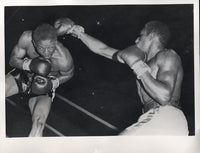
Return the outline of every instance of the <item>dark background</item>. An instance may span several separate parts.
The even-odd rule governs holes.
[[[12,49],[17,42],[21,34],[26,30],[32,30],[42,23],[48,23],[53,24],[55,20],[61,17],[69,17],[77,24],[82,25],[87,33],[99,39],[114,48],[122,49],[134,43],[145,23],[151,20],[158,20],[167,24],[171,31],[172,37],[168,47],[173,49],[179,54],[182,59],[184,74],[181,98],[182,108],[188,121],[190,135],[194,135],[194,72],[193,25],[193,5],[124,5],[78,6],[51,6],[46,7],[26,6],[21,7],[19,6],[5,7],[5,57],[6,65],[5,69],[7,74],[12,68],[8,65],[8,60]],[[75,75],[70,81],[62,85],[56,92],[94,114],[100,117],[118,128],[117,131],[108,128],[68,105],[57,98],[54,101],[47,123],[60,131],[65,135],[72,136],[90,136],[115,135],[128,126],[135,122],[141,113],[141,105],[137,95],[135,77],[127,66],[107,59],[90,52],[86,46],[79,40],[70,36],[66,35],[58,38],[70,51],[74,60],[75,68]],[[27,136],[31,126],[31,119],[27,104],[27,98],[21,95],[11,97],[21,109],[14,107],[8,103],[6,105],[6,135],[12,137],[23,136]],[[45,129],[44,136],[55,136],[51,132]]]

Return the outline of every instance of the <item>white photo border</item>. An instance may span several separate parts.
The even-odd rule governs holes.
[[[0,78],[1,82],[0,83],[1,87],[0,98],[1,103],[0,106],[0,118],[1,122],[0,127],[0,153],[40,153],[55,152],[64,153],[69,152],[80,153],[84,152],[91,153],[120,153],[124,152],[128,153],[130,152],[147,153],[145,152],[154,153],[166,153],[173,152],[186,153],[188,152],[197,153],[197,145],[200,141],[200,115],[199,94],[200,96],[199,87],[200,84],[199,79],[199,12],[199,0],[168,0],[158,1],[160,0],[132,1],[128,0],[122,1],[109,1],[103,0],[99,1],[89,0],[64,0],[60,1],[52,0],[45,1],[33,0],[2,0],[0,8],[0,17],[1,21],[0,26],[1,43],[0,48],[1,49],[0,56],[2,58],[0,61],[0,71],[1,73]],[[124,4],[169,4],[194,4],[194,48],[195,82],[195,132],[196,132],[195,136],[185,137],[169,137],[164,137],[160,136],[156,137],[138,137],[125,136],[97,137],[66,137],[54,138],[50,137],[46,138],[5,138],[5,90],[5,74],[5,56],[4,52],[5,48],[4,23],[4,6],[37,6],[70,5],[103,5],[110,5],[115,4],[119,5]]]

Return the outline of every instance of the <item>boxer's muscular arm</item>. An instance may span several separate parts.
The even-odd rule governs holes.
[[[14,47],[11,53],[10,59],[9,62],[10,65],[19,69],[22,69],[22,67],[24,60],[23,60],[26,55],[26,51],[27,53],[26,49],[29,42],[28,41],[30,40],[28,32],[24,32],[21,36],[18,42]]]
[[[141,77],[141,80],[143,84],[145,89],[150,95],[153,98],[159,103],[162,105],[164,105],[168,104],[175,86],[177,74],[178,74],[178,70],[180,63],[179,64],[180,61],[177,56],[173,53],[165,53],[157,56],[157,63],[159,68],[157,76],[157,77],[155,80],[149,72],[144,73]]]
[[[59,83],[62,84],[66,82],[72,78],[74,74],[74,67],[73,63],[68,63],[70,64],[66,67],[65,71],[61,71],[59,72],[59,76],[57,78],[59,79]]]
[[[80,40],[93,52],[99,55],[103,56],[107,58],[112,59],[114,53],[115,53],[119,50],[110,47],[104,43],[97,39],[85,33],[82,33],[80,37]]]
[[[74,74],[74,65],[72,57],[68,49],[61,45],[60,46],[60,50],[62,50],[61,53],[62,51],[62,55],[61,55],[63,59],[61,60],[60,61],[60,69],[58,75],[59,76],[55,76],[59,79],[59,83],[61,84],[66,82],[72,78]]]
[[[79,25],[74,25],[74,22],[67,22],[70,20],[67,18],[61,18],[56,21],[54,25],[57,30],[61,35],[66,33],[67,34],[72,34],[72,36],[78,37],[91,51],[97,54],[105,57],[111,59],[113,58],[114,53],[115,53],[119,50],[110,47],[104,43],[97,39],[89,35],[84,32],[85,31],[83,27]]]

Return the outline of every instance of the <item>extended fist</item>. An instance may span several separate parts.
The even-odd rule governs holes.
[[[70,20],[72,19],[66,18],[61,18],[57,20],[56,20],[54,24],[54,28],[55,27],[57,31],[57,35],[60,36],[61,35],[68,34],[69,31],[74,25],[75,24],[74,21]]]
[[[51,62],[49,60],[42,57],[37,57],[33,59],[25,59],[23,65],[23,69],[26,70],[30,71],[34,73],[42,76],[46,76],[50,73],[51,69]]]
[[[78,25],[74,25],[71,29],[69,29],[68,33],[71,34],[72,34],[72,36],[79,38],[81,37],[81,33],[82,35],[85,31],[85,30],[82,26]]]

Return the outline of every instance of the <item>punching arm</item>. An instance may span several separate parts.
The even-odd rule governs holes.
[[[118,50],[111,47],[110,47],[101,41],[89,35],[84,32],[80,32],[79,35],[75,30],[76,26],[74,29],[74,32],[71,34],[78,34],[78,38],[93,52],[97,54],[105,57],[109,59],[112,59],[114,52],[115,54]]]
[[[54,26],[61,35],[64,34],[70,34],[75,37],[79,39],[93,52],[99,55],[103,56],[107,58],[112,59],[113,54],[118,51],[117,50],[117,49],[112,48],[107,45],[99,40],[85,33],[85,29],[81,26],[79,25],[75,25],[73,21],[71,19],[67,18],[60,18],[62,19],[58,19],[55,23]]]

